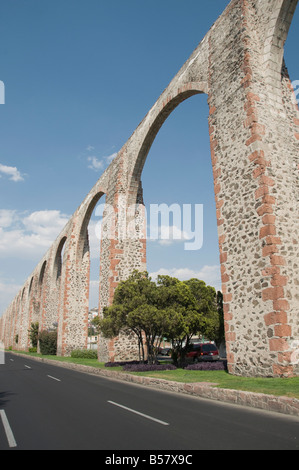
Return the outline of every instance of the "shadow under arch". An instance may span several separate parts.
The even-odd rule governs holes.
[[[31,295],[34,281],[34,275],[31,279],[28,291],[28,296],[29,296]]]
[[[298,0],[276,0],[276,5],[273,6],[273,13],[271,18],[270,18],[268,31],[265,32],[264,56],[266,75],[268,79],[280,80],[281,75],[284,63],[284,49],[294,14],[297,6]],[[273,75],[273,72],[278,75]]]
[[[40,271],[39,280],[39,287],[42,288],[44,278],[45,274],[46,267],[47,265],[47,261],[44,261],[44,262]]]
[[[53,278],[56,282],[60,279],[62,272],[62,263],[63,265],[62,253],[65,246],[67,240],[67,236],[63,236],[60,242],[56,251],[56,254],[54,259],[53,272]]]
[[[100,190],[93,196],[85,212],[81,225],[77,249],[77,260],[80,261],[82,260],[86,252],[89,251],[88,232],[88,226],[93,212],[97,204],[104,195],[105,197],[106,193]]]

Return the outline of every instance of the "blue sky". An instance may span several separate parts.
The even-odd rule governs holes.
[[[106,166],[127,140],[227,5],[229,0],[142,0],[2,0],[0,11],[0,79],[5,85],[5,105],[0,105],[0,316],[68,220],[95,183]],[[168,243],[148,242],[148,272],[153,273],[168,273],[181,278],[198,277],[220,289],[219,259],[215,210],[207,117],[208,111],[206,96],[195,96],[179,106],[168,119],[159,133],[150,151],[142,176],[146,207],[153,203],[204,204],[204,242],[201,250],[187,252],[181,242]],[[299,36],[297,10],[286,47],[286,60],[292,80],[299,79],[299,69],[297,47]],[[94,248],[98,242],[91,235],[93,246],[91,307],[96,305],[98,261]],[[93,218],[90,227],[91,232],[97,219]]]

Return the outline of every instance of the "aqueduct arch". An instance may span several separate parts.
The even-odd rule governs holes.
[[[145,135],[139,148],[136,152],[136,158],[135,160],[131,178],[132,193],[134,194],[134,188],[136,189],[141,178],[142,171],[149,151],[158,133],[164,123],[173,111],[178,107],[180,103],[197,94],[207,93],[207,86],[205,83],[189,82],[182,88],[178,88],[175,92],[173,96],[168,96],[167,101],[162,103],[162,109],[158,104],[153,112],[152,110],[150,122],[147,124],[148,130]],[[131,202],[135,202],[133,198]]]
[[[35,288],[44,262],[47,261],[43,279],[43,327],[47,327],[55,317],[58,324],[58,353],[68,355],[73,348],[86,346],[89,262],[86,226],[98,195],[106,193],[106,206],[112,208],[116,223],[101,243],[100,308],[112,302],[115,287],[135,269],[146,270],[146,243],[144,229],[141,173],[149,150],[159,130],[172,111],[184,100],[197,93],[207,93],[210,112],[209,126],[216,206],[229,371],[234,374],[253,376],[282,376],[299,375],[299,364],[294,361],[294,349],[299,339],[299,262],[299,227],[298,214],[299,192],[299,114],[290,80],[283,62],[284,45],[298,0],[232,0],[187,61],[162,94],[75,213],[65,228],[26,283],[25,299],[18,296],[0,320],[0,339],[8,346],[13,344],[13,337],[20,327],[25,331],[32,316]],[[101,341],[99,345],[100,360],[119,360],[131,358],[135,351],[130,338],[121,337],[109,342]],[[63,236],[65,240],[65,254],[60,280],[57,284],[57,270],[49,269],[55,261]],[[139,229],[138,237],[131,238],[124,236],[123,224],[128,227],[134,219]],[[127,208],[136,203],[135,213],[127,217]],[[26,339],[23,333],[20,349],[27,349]],[[30,279],[35,279],[30,290]]]
[[[67,237],[62,237],[60,242],[59,243],[54,260],[53,267],[53,278],[57,278],[56,279],[58,282],[60,278],[62,273],[63,259],[62,253],[67,239]]]

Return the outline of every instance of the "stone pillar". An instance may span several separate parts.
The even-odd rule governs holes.
[[[57,355],[69,356],[74,349],[87,349],[88,325],[89,289],[89,269],[90,265],[88,235],[87,228],[81,232],[80,222],[75,216],[70,231],[70,235],[66,243],[65,252],[65,265],[62,272],[63,279],[61,283],[60,308],[58,326],[58,334]]]
[[[246,0],[233,4],[233,10],[226,13],[234,17],[234,36],[225,17],[210,37],[209,99],[210,113],[209,119],[219,238],[226,335],[229,371],[237,375],[262,376],[290,376],[299,372],[297,364],[292,363],[293,342],[298,336],[298,310],[299,306],[298,287],[299,272],[297,262],[299,254],[298,236],[299,232],[298,205],[299,183],[298,111],[295,107],[289,81],[281,64],[278,72],[267,68],[262,56],[264,36],[259,30],[259,23],[253,3]],[[218,38],[222,37],[222,49]]]
[[[106,208],[102,228],[102,236],[100,270],[100,316],[104,307],[112,305],[115,289],[120,281],[127,279],[134,270],[146,271],[146,234],[145,209],[143,203],[141,182],[137,185],[135,194],[127,190],[121,183],[123,176],[123,172],[118,174],[117,184],[115,185],[116,191],[106,197]],[[134,334],[121,333],[117,338],[108,340],[100,335],[98,350],[98,357],[101,362],[133,360],[138,357],[138,341]],[[120,171],[124,168],[120,164]]]

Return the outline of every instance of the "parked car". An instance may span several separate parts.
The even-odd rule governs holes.
[[[170,347],[167,347],[163,348],[159,348],[159,355],[168,356],[170,356],[171,352],[171,348]]]
[[[191,359],[195,362],[202,361],[215,361],[219,360],[219,352],[215,344],[211,343],[203,343],[198,344],[193,344],[191,349],[189,353],[187,353],[187,359]]]

